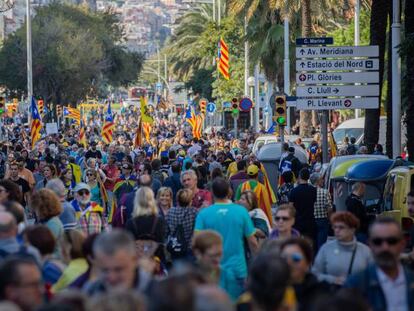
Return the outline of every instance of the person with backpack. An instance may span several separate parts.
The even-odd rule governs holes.
[[[177,194],[177,206],[173,207],[168,211],[166,219],[168,227],[167,249],[173,259],[183,258],[191,255],[191,240],[193,233],[195,220],[198,210],[191,206],[193,195],[192,191],[189,189],[180,189]]]
[[[113,191],[117,201],[118,201],[122,198],[123,194],[129,193],[132,192],[137,185],[137,179],[135,175],[132,175],[133,168],[132,164],[128,163],[124,163],[123,165],[122,163],[122,174],[116,182]]]
[[[295,174],[295,178],[298,178],[299,171],[301,168],[301,164],[298,158],[294,155],[295,153],[295,148],[293,147],[289,147],[288,150],[288,154],[284,157],[281,159],[279,167],[280,174],[282,174],[287,171],[291,171]]]

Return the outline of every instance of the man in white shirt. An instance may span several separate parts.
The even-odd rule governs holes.
[[[388,311],[414,311],[414,273],[401,265],[400,260],[400,256],[405,246],[405,241],[399,224],[395,219],[386,217],[384,218],[378,218],[371,226],[369,232],[369,243],[375,260],[375,264],[370,266],[360,273],[350,276],[344,287],[354,288],[360,291],[370,305],[373,311],[387,310]]]

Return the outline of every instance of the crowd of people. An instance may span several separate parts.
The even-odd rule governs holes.
[[[323,176],[320,171],[320,145],[316,138],[308,148],[310,163],[301,163],[295,155],[295,148],[286,144],[279,167],[278,190],[274,192],[269,182],[272,178],[251,151],[256,136],[247,131],[238,139],[231,138],[227,132],[214,132],[199,139],[193,138],[187,125],[157,117],[152,127],[150,139],[142,146],[134,146],[135,112],[124,111],[115,118],[114,142],[104,146],[99,136],[100,116],[92,114],[87,127],[88,145],[84,146],[78,140],[77,125],[63,124],[58,134],[45,136],[32,151],[24,126],[11,124],[6,129],[7,139],[1,144],[0,183],[0,310],[150,310],[224,311],[229,310],[272,311],[315,310],[374,310],[403,311],[414,310],[414,275],[409,268],[413,258],[412,245],[396,220],[384,217],[370,219],[364,211],[362,183],[355,184],[347,201],[348,211],[336,211],[328,190],[323,188]],[[407,195],[408,210],[414,217],[414,191]]]

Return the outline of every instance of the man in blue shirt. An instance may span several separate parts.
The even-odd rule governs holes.
[[[256,252],[258,247],[257,241],[254,235],[255,229],[246,209],[240,205],[236,204],[229,200],[230,194],[230,185],[224,178],[217,178],[213,181],[212,188],[215,204],[201,210],[196,218],[195,231],[200,231],[209,229],[216,231],[222,236],[223,242],[223,258],[221,264],[221,269],[220,286],[235,300],[243,293],[245,280],[247,276],[247,265],[245,253],[244,238],[248,243],[251,252]]]

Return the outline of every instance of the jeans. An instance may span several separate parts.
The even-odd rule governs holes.
[[[320,248],[327,240],[329,228],[329,222],[327,218],[315,218],[317,229],[316,247],[316,251],[320,249]]]

